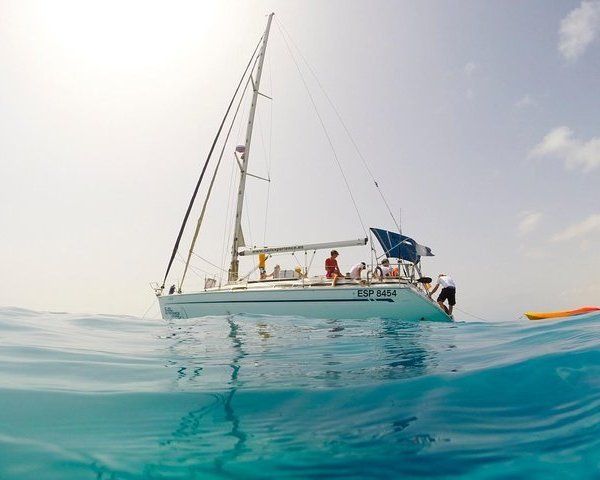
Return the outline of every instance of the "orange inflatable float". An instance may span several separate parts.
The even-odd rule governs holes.
[[[600,310],[600,307],[591,306],[587,306],[576,309],[564,311],[546,312],[525,312],[525,316],[531,320],[537,320],[555,318],[567,317],[579,315],[591,312]]]

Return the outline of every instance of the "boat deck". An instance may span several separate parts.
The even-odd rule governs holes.
[[[205,289],[206,292],[215,291],[261,290],[265,289],[298,288],[331,287],[332,281],[324,276],[317,276],[306,278],[291,278],[273,279],[253,280],[224,285]],[[354,280],[350,278],[339,278],[335,288],[354,287],[352,288],[361,287],[366,288],[388,286],[401,286],[416,285],[407,278],[399,277],[392,277],[379,280]]]

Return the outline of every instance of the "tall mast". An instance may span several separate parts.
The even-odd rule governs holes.
[[[231,262],[229,272],[229,281],[236,281],[239,276],[239,271],[238,250],[241,245],[243,237],[242,232],[241,223],[248,163],[255,115],[263,66],[267,44],[273,13],[268,15],[268,19],[256,72],[256,78],[253,84],[253,94],[246,133],[245,146],[242,161],[236,211],[234,230],[234,235],[231,254]]]

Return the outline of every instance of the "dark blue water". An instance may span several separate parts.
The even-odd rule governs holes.
[[[179,479],[340,478],[600,478],[600,314],[590,314],[563,321],[488,323],[405,323],[383,319],[336,321],[291,317],[241,316],[169,321],[114,316],[35,312],[2,307],[0,317],[0,479]]]

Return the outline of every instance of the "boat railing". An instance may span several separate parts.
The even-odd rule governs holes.
[[[331,286],[332,280],[324,275],[316,275],[318,276],[287,278],[273,278],[249,280],[232,284],[229,286],[238,289],[242,289],[249,285],[255,287],[261,285],[267,287],[271,286],[286,287],[302,287],[325,286]],[[370,276],[368,279],[353,279],[349,276],[342,276],[337,280],[337,285],[361,285],[367,287],[379,285],[391,285],[398,284],[407,285],[416,283],[413,279],[403,276],[376,278]]]

